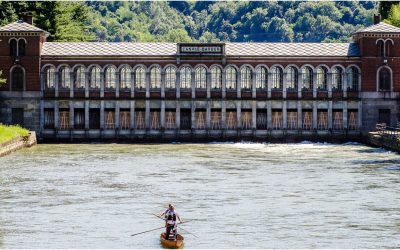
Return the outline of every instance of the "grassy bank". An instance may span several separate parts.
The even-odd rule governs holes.
[[[17,137],[22,136],[28,136],[29,132],[29,131],[17,125],[11,125],[9,126],[0,124],[0,144],[11,140]]]

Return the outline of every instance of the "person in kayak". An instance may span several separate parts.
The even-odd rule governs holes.
[[[165,239],[169,239],[171,231],[173,232],[173,235],[172,233],[174,240],[177,233],[177,218],[181,224],[182,222],[178,214],[176,213],[175,208],[172,204],[169,204],[167,209],[160,215],[160,217],[164,216],[166,224],[165,223],[166,230],[166,234]]]

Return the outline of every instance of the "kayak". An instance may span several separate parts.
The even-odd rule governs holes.
[[[176,240],[169,240],[165,239],[165,237],[166,233],[161,233],[160,237],[160,241],[163,246],[167,248],[179,248],[183,247],[184,239],[184,237],[182,235],[178,234],[177,233]]]

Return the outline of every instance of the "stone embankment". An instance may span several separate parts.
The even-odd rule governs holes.
[[[400,139],[397,135],[393,134],[378,132],[369,132],[367,137],[366,139],[368,144],[372,146],[385,148],[386,149],[400,153]]]
[[[11,153],[22,148],[29,147],[33,146],[33,145],[37,144],[36,133],[34,132],[30,132],[28,136],[24,137],[18,137],[13,139],[13,140],[0,144],[0,157]]]

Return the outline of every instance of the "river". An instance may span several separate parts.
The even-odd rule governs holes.
[[[181,230],[187,248],[393,248],[400,247],[400,156],[395,153],[354,143],[337,145],[302,142],[298,144],[217,143],[203,144],[43,144],[16,152],[0,159],[0,248],[161,248],[159,241],[159,230],[131,237],[131,234],[163,226],[163,222],[152,214],[162,212],[169,202],[173,202],[183,220],[192,220],[181,227],[195,236]]]

